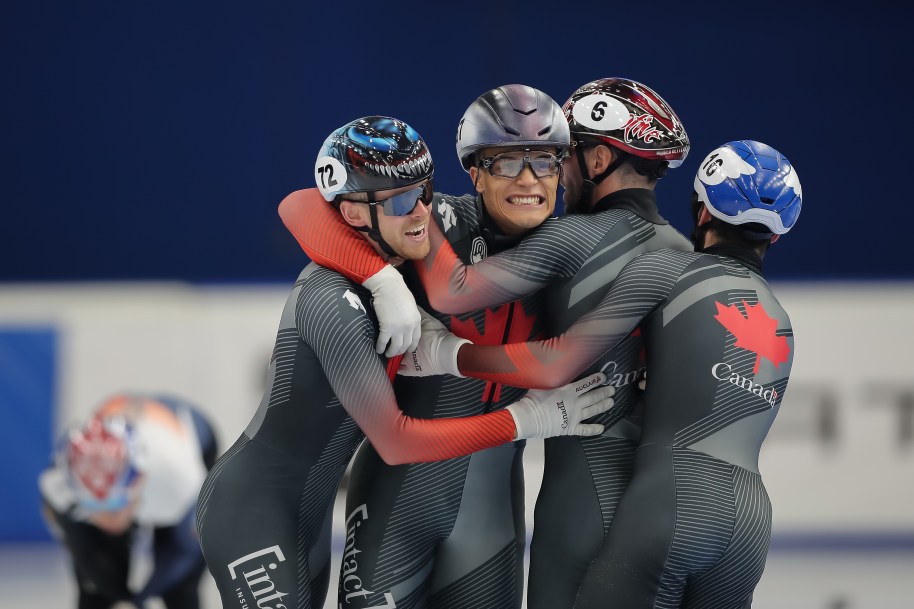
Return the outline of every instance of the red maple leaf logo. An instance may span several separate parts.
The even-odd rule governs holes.
[[[760,303],[750,306],[743,300],[743,307],[746,312],[745,318],[737,305],[724,305],[716,301],[718,314],[714,316],[725,328],[737,338],[735,346],[755,352],[757,356],[753,372],[757,375],[759,368],[763,356],[778,367],[781,363],[787,362],[790,350],[786,337],[776,335],[777,325],[777,320],[770,318]]]
[[[525,342],[539,339],[539,333],[535,336],[531,336],[535,323],[536,317],[527,315],[520,301],[509,304],[486,309],[484,323],[481,333],[472,319],[460,320],[455,316],[451,316],[450,328],[453,333],[478,345],[497,345],[505,343]],[[487,382],[483,394],[483,401],[487,401],[487,395],[497,402],[500,398],[500,384]],[[505,328],[511,317],[507,336],[505,339]]]

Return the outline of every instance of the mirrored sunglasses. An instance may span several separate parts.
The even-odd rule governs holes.
[[[433,187],[432,180],[428,180],[426,183],[418,187],[385,199],[374,201],[369,200],[369,204],[382,206],[383,213],[388,216],[406,216],[413,212],[417,204],[421,201],[423,204],[428,205],[432,202],[433,194]],[[373,194],[369,192],[369,197]]]

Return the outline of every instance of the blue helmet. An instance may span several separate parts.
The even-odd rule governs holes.
[[[315,165],[315,183],[326,201],[333,201],[337,196],[349,193],[370,192],[396,189],[418,183],[433,176],[434,167],[430,153],[426,144],[414,129],[403,121],[385,116],[369,116],[352,121],[335,130],[327,137],[320,150]]]
[[[753,223],[761,224],[777,235],[785,234],[793,227],[800,213],[802,202],[802,189],[794,167],[780,152],[765,144],[750,140],[727,142],[713,151],[702,161],[694,181],[694,187],[699,201],[705,204],[710,214],[724,222],[734,225]]]

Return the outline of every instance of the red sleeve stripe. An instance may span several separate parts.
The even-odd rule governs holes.
[[[386,263],[377,253],[370,244],[353,230],[331,204],[327,202],[316,188],[294,191],[279,204],[279,214],[287,229],[291,232],[307,255],[316,263],[336,271],[353,280],[360,283],[383,268]]]

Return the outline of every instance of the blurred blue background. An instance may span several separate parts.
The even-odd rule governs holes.
[[[291,281],[305,259],[279,221],[275,209],[286,193],[313,185],[312,164],[323,138],[334,128],[364,114],[390,114],[410,122],[427,139],[437,163],[436,187],[447,192],[466,192],[470,183],[456,161],[454,138],[457,122],[474,97],[495,86],[516,82],[537,86],[562,104],[576,87],[599,77],[625,76],[652,86],[677,110],[693,142],[689,159],[659,184],[661,209],[680,230],[689,232],[688,201],[696,165],[713,148],[730,139],[752,138],[774,145],[797,166],[806,204],[796,229],[768,260],[768,273],[775,279],[914,278],[905,234],[914,216],[903,187],[911,137],[909,106],[912,90],[909,20],[900,4],[878,1],[823,7],[783,2],[714,3],[510,2],[465,3],[397,2],[40,2],[6,3],[0,20],[3,72],[0,200],[6,215],[0,226],[0,281],[115,279],[180,279],[196,282]],[[887,220],[877,231],[865,225]]]

